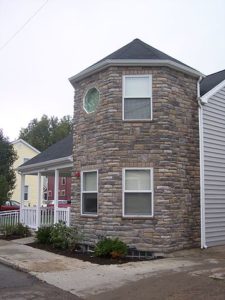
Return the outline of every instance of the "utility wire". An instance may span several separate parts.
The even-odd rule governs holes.
[[[0,48],[0,51],[4,49],[16,36],[20,33],[31,20],[42,10],[49,0],[46,0],[43,5],[40,6],[31,17],[29,17],[27,21],[10,37]]]

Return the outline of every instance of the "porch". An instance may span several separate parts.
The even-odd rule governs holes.
[[[65,222],[67,226],[70,226],[70,205],[59,205],[59,181],[60,177],[71,177],[73,164],[72,153],[72,135],[69,136],[58,142],[47,149],[22,165],[18,169],[21,176],[20,218],[20,222],[34,229],[40,228],[38,227],[57,223],[61,221]],[[32,175],[36,177],[37,181],[37,192],[35,204],[33,207],[27,207],[25,198],[24,200],[26,180],[26,175]],[[54,198],[53,205],[45,207],[44,204],[44,184],[43,177],[54,177]]]

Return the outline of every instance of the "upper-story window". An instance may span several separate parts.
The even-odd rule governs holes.
[[[127,75],[123,77],[123,120],[151,120],[152,118],[152,75]]]
[[[93,87],[94,88],[90,88],[85,95],[83,105],[86,112],[89,113],[95,112],[98,105],[99,104],[100,96],[99,92],[97,88]]]

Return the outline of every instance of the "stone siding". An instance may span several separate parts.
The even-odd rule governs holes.
[[[100,236],[107,236],[118,237],[128,244],[138,249],[159,252],[165,252],[199,245],[200,241],[199,148],[198,123],[197,79],[166,67],[112,67],[77,82],[75,88],[74,117],[74,146],[73,150],[74,168],[74,173],[85,170],[98,170],[99,177],[98,210],[98,217],[80,216],[80,178],[75,176],[72,180],[72,223],[84,232],[85,242],[90,243],[96,242]],[[122,218],[122,169],[126,167],[154,167],[154,198],[153,203],[155,215],[151,218]],[[152,74],[153,121],[122,121],[122,75]],[[83,108],[83,98],[87,90],[95,86],[100,92],[100,103],[95,113],[87,114]]]

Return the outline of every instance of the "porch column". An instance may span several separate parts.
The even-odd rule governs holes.
[[[58,199],[58,193],[59,177],[59,170],[57,169],[55,169],[55,174],[54,189],[54,224],[57,223],[58,219],[57,221],[58,218],[57,217]]]
[[[25,175],[23,174],[21,174],[21,182],[20,197],[20,223],[23,223],[23,215],[24,211],[23,213],[24,199],[24,193],[25,179]]]
[[[41,174],[42,173],[38,172],[38,176],[37,189],[37,197],[36,214],[36,228],[37,230],[40,226],[41,217],[40,213],[41,214],[40,208],[41,200],[42,191],[41,190]]]

